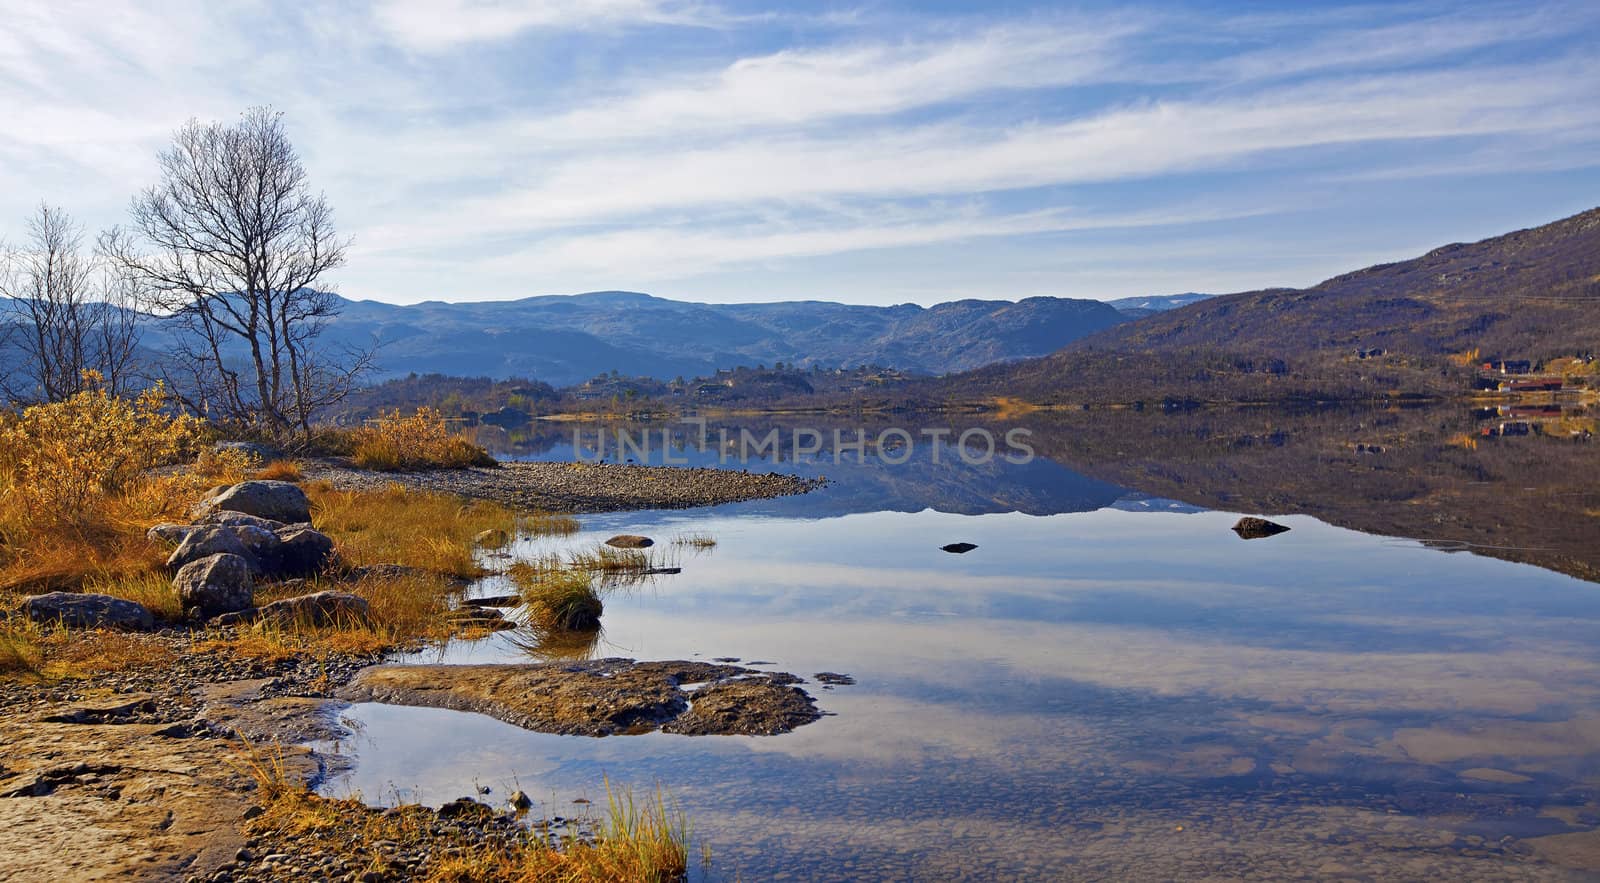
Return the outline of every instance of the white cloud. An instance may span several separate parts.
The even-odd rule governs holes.
[[[562,140],[595,141],[631,135],[661,139],[772,125],[799,125],[842,117],[892,114],[997,90],[1069,86],[1116,77],[1117,45],[1141,30],[1131,22],[1005,25],[954,38],[867,43],[807,50],[790,50],[738,60],[720,71],[687,76],[639,89],[613,100],[597,102],[554,118],[530,121],[524,128],[527,135]]]
[[[535,231],[637,218],[648,225],[652,213],[777,202],[795,204],[837,199],[898,199],[1125,180],[1227,167],[1271,152],[1362,143],[1519,133],[1523,135],[1600,127],[1600,107],[1587,100],[1600,83],[1600,63],[1574,58],[1529,68],[1370,78],[1287,88],[1237,97],[1134,105],[1077,120],[998,131],[947,123],[910,128],[882,127],[835,136],[784,135],[730,140],[705,147],[674,150],[659,148],[548,158],[545,170],[530,184],[487,197],[459,201],[433,217],[422,216],[372,231],[368,241],[374,248],[411,247],[516,230]]]
[[[390,37],[407,48],[427,52],[441,52],[461,45],[504,39],[532,29],[572,30],[638,24],[708,25],[722,21],[724,17],[699,4],[657,0],[380,0],[373,9],[375,21]]]

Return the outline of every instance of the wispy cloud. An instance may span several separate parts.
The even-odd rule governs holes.
[[[405,299],[461,294],[511,296],[568,287],[745,278],[754,289],[772,261],[823,289],[873,295],[843,276],[862,252],[906,256],[896,290],[939,287],[922,269],[932,248],[960,254],[972,272],[1069,286],[1082,263],[1069,255],[1031,256],[1020,246],[1041,234],[1123,230],[1131,243],[1157,228],[1229,226],[1334,191],[1350,202],[1292,218],[1297,242],[1360,205],[1453,174],[1486,204],[1505,198],[1497,180],[1541,169],[1596,184],[1600,130],[1600,65],[1588,50],[1600,32],[1600,9],[1567,3],[1350,6],[1235,15],[1164,5],[1109,14],[999,13],[979,3],[938,15],[913,15],[885,6],[806,13],[696,0],[378,1],[319,8],[199,3],[0,3],[9,26],[0,32],[0,236],[41,197],[71,207],[93,227],[118,221],[129,194],[153,178],[155,152],[186,117],[227,118],[253,103],[283,108],[317,185],[328,190],[357,245],[344,288],[354,294]],[[1197,278],[1236,278],[1242,255],[1198,250],[1150,279],[1157,286],[1190,267]],[[1129,280],[1112,294],[1140,293],[1137,260],[1123,270],[1096,263],[1097,278]],[[1433,217],[1440,239],[1457,238],[1443,209]],[[1279,262],[1259,284],[1287,282]]]
[[[685,25],[706,26],[724,23],[728,18],[710,6],[678,0],[380,0],[372,10],[376,24],[399,45],[418,51],[441,52],[463,45],[510,39],[528,30],[582,30],[605,27],[655,25]]]

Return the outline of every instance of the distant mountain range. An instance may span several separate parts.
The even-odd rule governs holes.
[[[1127,320],[1115,307],[1100,301],[1036,297],[1015,302],[964,300],[923,307],[911,304],[881,307],[814,301],[744,304],[687,303],[630,292],[600,292],[567,296],[543,296],[503,302],[453,303],[429,302],[405,307],[370,301],[347,301],[325,333],[335,342],[359,343],[374,338],[380,342],[379,378],[430,371],[461,376],[530,377],[560,386],[579,382],[609,371],[666,378],[707,375],[719,368],[782,362],[800,366],[841,367],[874,364],[916,373],[939,374],[1050,353],[1079,338]]]
[[[1158,313],[1175,309],[1213,297],[1213,295],[1193,292],[1180,294],[1161,296],[1131,297],[1112,300],[1108,303],[1129,318],[1141,318]]]
[[[936,395],[1021,395],[1045,401],[1127,401],[1176,397],[1240,401],[1462,391],[1476,363],[1494,359],[1545,361],[1600,351],[1600,211],[1599,207],[1550,224],[1468,244],[1449,244],[1415,259],[1376,266],[1335,277],[1309,289],[1273,289],[1211,297],[1110,328],[1076,341],[1048,357],[979,369],[937,384]]]

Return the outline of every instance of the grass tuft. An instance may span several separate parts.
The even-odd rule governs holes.
[[[305,479],[298,465],[292,461],[279,459],[270,462],[263,467],[254,475],[257,480],[272,480],[299,483]]]

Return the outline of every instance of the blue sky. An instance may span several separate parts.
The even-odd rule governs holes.
[[[707,0],[533,0],[514,2],[391,0],[329,4],[169,2],[139,4],[0,1],[0,236],[16,241],[39,199],[65,208],[94,230],[123,220],[130,195],[155,179],[157,152],[186,118],[229,119],[253,103],[276,106],[353,245],[335,286],[346,296],[399,302],[494,299],[617,288],[705,302],[812,298],[883,304],[1050,295],[1098,298],[1310,284],[1343,271],[1558,218],[1600,204],[1600,3],[1186,3],[1082,5],[989,2],[777,4]]]

